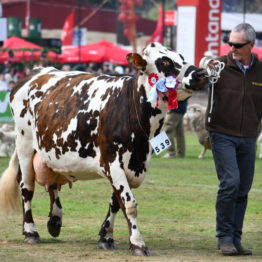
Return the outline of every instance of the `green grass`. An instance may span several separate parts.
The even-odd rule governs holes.
[[[98,232],[108,210],[108,202],[112,191],[107,180],[76,182],[70,190],[66,185],[62,189],[60,195],[64,211],[63,226],[59,238],[54,239],[48,233],[46,227],[49,209],[49,198],[43,187],[37,186],[33,203],[33,213],[38,231],[41,237],[42,244],[31,246],[23,242],[23,238],[21,234],[22,218],[21,214],[12,219],[0,224],[0,262],[9,262],[23,261],[32,262],[63,262],[86,261],[211,261],[262,261],[262,176],[262,160],[257,159],[255,177],[252,189],[249,196],[249,202],[244,225],[243,243],[248,247],[253,249],[254,255],[250,257],[222,257],[216,249],[215,226],[215,201],[218,183],[216,176],[211,152],[208,151],[205,159],[198,159],[197,157],[201,149],[194,134],[188,132],[186,137],[187,149],[187,155],[185,159],[163,159],[158,156],[154,156],[151,162],[148,174],[143,184],[133,192],[138,202],[138,218],[140,230],[146,243],[151,250],[152,256],[148,258],[133,257],[128,250],[129,245],[127,224],[121,212],[117,217],[114,235],[117,247],[116,251],[102,251],[97,248]],[[2,172],[7,165],[9,159],[0,159],[0,171]]]

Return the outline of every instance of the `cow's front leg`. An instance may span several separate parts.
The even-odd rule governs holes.
[[[112,175],[112,184],[115,194],[118,199],[120,206],[127,220],[128,225],[129,229],[130,239],[130,248],[134,255],[145,256],[149,256],[150,254],[148,249],[142,237],[138,228],[137,217],[137,203],[132,193],[126,178],[125,174],[120,176],[116,171],[116,176]]]
[[[115,194],[113,192],[109,206],[109,209],[106,217],[102,225],[99,233],[100,237],[98,244],[101,249],[109,250],[114,249],[115,249],[115,245],[113,237],[114,224],[116,215],[120,208],[118,199],[117,198]]]
[[[59,197],[58,193],[58,189],[57,185],[53,185],[49,187],[48,190],[50,197],[50,211],[49,216],[50,218],[47,224],[48,232],[49,230],[50,235],[54,237],[58,237],[60,233],[60,231],[62,224],[62,215],[63,211],[62,210],[62,206]]]

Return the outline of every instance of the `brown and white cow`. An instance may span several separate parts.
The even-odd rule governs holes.
[[[159,78],[178,76],[185,88],[198,89],[205,85],[204,77],[206,70],[196,68],[185,63],[183,57],[177,53],[170,51],[158,43],[151,43],[143,51],[142,56],[133,52],[127,56],[128,61],[139,71],[137,76],[113,76],[87,73],[78,71],[63,72],[51,67],[35,69],[32,74],[19,82],[11,92],[10,100],[15,123],[16,137],[16,151],[11,160],[8,168],[1,179],[0,196],[0,210],[2,216],[8,212],[3,209],[13,208],[16,204],[17,180],[20,186],[24,212],[23,231],[27,243],[37,243],[40,239],[34,223],[31,207],[35,180],[46,186],[50,193],[51,203],[50,219],[48,223],[48,230],[52,236],[58,236],[62,222],[62,209],[58,194],[58,184],[71,183],[78,180],[87,180],[101,178],[107,178],[112,186],[113,192],[108,213],[101,227],[99,244],[100,248],[109,249],[114,249],[113,231],[115,216],[121,207],[127,220],[130,236],[130,247],[135,255],[149,255],[148,249],[139,231],[137,223],[137,203],[131,189],[139,186],[144,181],[152,151],[149,140],[160,132],[167,109],[168,92],[159,95],[158,107],[155,102],[148,102],[148,95],[151,88],[148,79],[150,74],[154,73]],[[40,174],[44,169],[47,177],[46,181]],[[38,170],[40,165],[43,169]]]

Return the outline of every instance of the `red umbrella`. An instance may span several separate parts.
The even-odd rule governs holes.
[[[15,36],[13,36],[4,41],[3,48],[2,46],[3,50],[2,53],[0,50],[0,62],[3,62],[7,60],[10,60],[14,62],[25,61],[34,60],[32,61],[38,60],[41,56],[43,47],[40,46]],[[48,51],[47,53],[47,57],[53,61],[57,61],[56,60],[58,56],[55,52]],[[3,49],[8,49],[13,52],[13,57],[12,57],[7,53],[9,52]]]
[[[126,59],[126,55],[131,52],[130,51],[119,46],[111,42],[104,40],[98,42],[80,47],[76,46],[65,47],[62,54],[60,56],[60,62],[87,62],[91,62],[102,63],[106,61],[114,64],[123,65],[127,65],[128,63]]]
[[[229,52],[231,51],[231,47],[227,44],[224,44],[220,46],[220,55],[225,55]],[[257,54],[259,59],[262,59],[262,47],[257,48],[259,47],[255,48],[254,49],[253,47],[252,52]]]

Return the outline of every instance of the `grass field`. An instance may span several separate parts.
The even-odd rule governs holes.
[[[111,194],[111,189],[106,180],[76,182],[70,190],[66,185],[62,190],[60,195],[64,211],[63,226],[59,238],[54,239],[48,233],[46,227],[49,209],[49,198],[43,187],[37,186],[33,203],[33,213],[42,244],[31,246],[23,242],[22,229],[22,214],[0,224],[0,262],[72,262],[95,261],[160,261],[262,261],[262,160],[257,159],[254,183],[249,196],[249,203],[245,220],[243,242],[246,246],[252,249],[254,254],[250,257],[222,257],[216,249],[215,226],[215,201],[218,182],[215,173],[211,151],[208,152],[205,159],[197,159],[198,154],[201,148],[193,134],[188,132],[186,138],[187,146],[187,157],[183,159],[164,159],[154,156],[151,162],[147,178],[140,188],[133,190],[135,196],[138,202],[138,216],[139,224],[143,237],[151,252],[152,257],[135,257],[130,254],[129,248],[127,224],[121,212],[117,217],[114,236],[117,247],[115,251],[103,251],[98,249],[97,244],[99,228],[108,210],[108,201]],[[0,171],[2,172],[7,165],[9,159],[0,159]]]

